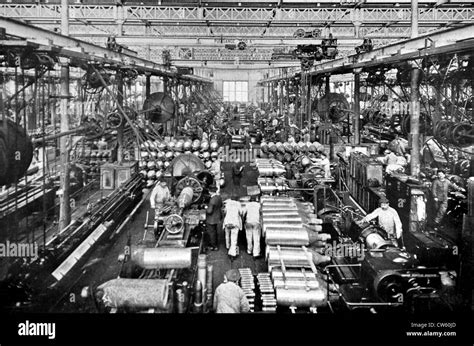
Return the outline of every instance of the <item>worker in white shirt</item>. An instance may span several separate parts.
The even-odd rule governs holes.
[[[210,168],[210,172],[214,177],[214,181],[216,182],[216,186],[219,188],[220,188],[221,170],[221,161],[218,157],[216,158],[212,158],[212,163]]]
[[[260,257],[260,249],[261,227],[261,213],[260,215],[261,206],[259,202],[251,201],[246,203],[244,208],[244,212],[246,216],[245,230],[246,234],[247,244],[247,253],[255,258]]]
[[[366,222],[370,221],[378,217],[378,223],[381,228],[385,230],[389,238],[394,239],[401,240],[402,234],[402,224],[399,216],[396,210],[389,206],[389,200],[385,197],[381,197],[380,202],[380,207],[376,209],[371,213],[365,216],[361,221]]]
[[[324,152],[321,152],[320,155],[320,159],[321,159],[320,163],[321,165],[324,169],[325,174],[325,178],[327,179],[331,177],[330,162],[327,156]]]
[[[403,166],[399,165],[399,160],[397,155],[393,152],[387,149],[386,151],[385,149],[385,158],[384,156],[383,162],[387,165],[386,168],[386,174],[390,174],[394,172],[403,172],[404,170]]]
[[[167,201],[169,201],[171,196],[170,191],[166,183],[166,181],[162,180],[154,187],[150,196],[150,205],[152,209],[158,209],[162,207]]]
[[[225,215],[223,223],[225,234],[226,247],[228,250],[228,254],[231,260],[233,260],[237,257],[239,249],[238,248],[238,234],[242,227],[242,219],[243,211],[240,202],[233,200],[229,199],[224,202],[225,211]]]

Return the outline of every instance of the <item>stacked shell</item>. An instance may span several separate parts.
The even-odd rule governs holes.
[[[286,142],[283,143],[279,142],[262,142],[261,145],[259,157],[262,159],[278,160],[286,170],[287,178],[294,178],[294,168],[297,168],[300,173],[303,173],[307,168],[311,166],[311,159],[316,159],[320,157],[320,153],[325,152],[325,147],[318,142],[292,142],[294,143]]]
[[[282,163],[274,159],[263,159],[259,158],[261,159],[256,159],[256,163],[257,169],[259,173],[258,184],[262,193],[265,194],[270,194],[276,191],[283,191],[288,189],[288,184],[286,178],[283,176],[286,172],[285,168]]]
[[[174,138],[170,140],[156,141],[150,140],[144,141],[140,146],[140,153],[139,170],[143,178],[147,180],[147,186],[153,185],[156,180],[161,178],[173,159],[181,154],[192,154],[198,157],[203,161],[207,168],[211,168],[212,159],[219,157],[219,146],[217,140],[205,141],[187,139],[176,139]]]
[[[318,219],[310,212],[311,208],[310,204],[305,204],[288,197],[263,197],[262,202],[262,227],[266,245],[266,257],[275,293],[277,305],[286,307],[313,308],[327,305],[327,295],[324,282],[320,278],[315,264],[327,261],[329,257],[318,254],[325,246],[330,237],[328,234],[322,233],[322,220]]]

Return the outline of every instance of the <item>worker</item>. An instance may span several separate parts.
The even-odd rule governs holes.
[[[185,134],[190,137],[191,137],[192,133],[193,126],[190,118],[188,118],[185,122],[182,129],[183,129],[184,134]]]
[[[236,131],[234,127],[233,126],[229,126],[227,127],[226,136],[226,145],[230,148],[232,145],[232,137],[236,135]]]
[[[209,134],[205,131],[204,130],[201,137],[202,141],[209,141]]]
[[[320,159],[321,159],[320,163],[324,170],[325,174],[325,176],[323,176],[327,179],[331,177],[330,162],[327,156],[324,152],[321,152],[320,155]]]
[[[106,150],[108,146],[107,142],[103,136],[99,141],[98,140],[97,146],[99,150]]]
[[[276,128],[278,126],[279,122],[277,117],[273,117],[272,120],[271,125],[272,123],[272,127]]]
[[[228,255],[231,261],[236,259],[239,252],[238,243],[238,234],[242,227],[242,219],[243,211],[240,203],[241,202],[229,199],[224,202],[225,207],[224,211],[225,215],[223,223],[225,234],[226,247],[228,250]]]
[[[399,165],[405,168],[406,167],[408,163],[406,158],[403,154],[399,153],[396,153],[397,157],[397,165]]]
[[[221,177],[221,161],[219,157],[212,157],[212,162],[211,166],[209,170],[212,175],[214,176],[214,180],[217,186],[219,187],[219,185]]]
[[[222,199],[218,192],[218,188],[210,185],[209,190],[211,197],[206,210],[206,227],[207,233],[209,240],[209,246],[210,250],[214,251],[218,250],[217,236],[222,220]]]
[[[389,174],[396,172],[404,172],[404,167],[399,164],[400,161],[398,156],[393,152],[387,149],[385,152],[385,156],[383,160],[383,161],[386,165],[386,173]]]
[[[390,165],[396,165],[397,163],[397,158],[396,154],[392,151],[388,149],[387,148],[384,152],[385,156],[383,161],[387,166]]]
[[[247,253],[255,258],[260,257],[260,249],[261,227],[261,217],[260,213],[261,207],[260,203],[256,201],[256,197],[252,197],[250,202],[246,203],[245,207],[243,211],[246,216],[245,230],[246,234],[247,246]]]
[[[297,130],[298,132],[299,130],[298,126],[294,123],[292,119],[289,119],[289,124],[288,124],[290,135],[290,136],[294,137],[294,136]]]
[[[215,313],[246,313],[250,311],[250,307],[249,302],[243,290],[238,284],[241,275],[237,269],[231,269],[224,274],[224,282],[217,287],[214,294],[213,308]]]
[[[162,180],[158,182],[158,183],[152,191],[151,195],[150,196],[150,205],[152,209],[158,209],[162,207],[166,202],[170,200],[170,195],[171,197],[170,191],[167,185],[166,181]]]
[[[466,190],[460,187],[446,179],[446,173],[442,170],[438,170],[437,175],[437,179],[433,182],[431,191],[435,205],[435,211],[436,213],[434,221],[435,226],[433,230],[438,230],[438,228],[447,211],[448,197],[448,193],[450,188],[461,191],[465,191]]]
[[[393,151],[396,154],[404,155],[406,152],[407,147],[408,145],[408,141],[402,138],[400,138],[398,134],[395,134],[395,138],[390,142],[388,146],[392,152]]]
[[[238,195],[238,190],[239,192],[241,182],[241,178],[243,174],[244,166],[240,161],[240,158],[237,156],[234,160],[234,162],[232,166],[232,176],[234,191],[234,195]]]
[[[389,238],[394,239],[401,240],[402,234],[402,224],[399,216],[396,210],[389,206],[389,202],[387,198],[383,196],[379,201],[380,207],[376,209],[371,213],[365,216],[361,221],[366,222],[370,221],[378,217],[378,223],[381,228],[385,230]]]
[[[203,137],[204,131],[202,127],[198,125],[197,127],[196,125],[196,131],[197,139],[202,140],[203,140]]]
[[[305,127],[302,131],[303,139],[302,139],[305,143],[309,142],[311,138],[310,133],[310,131],[308,127]]]

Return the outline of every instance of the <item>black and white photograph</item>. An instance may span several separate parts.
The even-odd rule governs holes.
[[[463,0],[0,0],[0,313],[7,321],[0,332],[0,344],[170,344],[266,344],[371,343],[473,345],[472,232],[474,228],[474,2]]]

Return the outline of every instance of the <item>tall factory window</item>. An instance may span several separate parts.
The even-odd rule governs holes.
[[[235,102],[248,102],[248,81],[223,81],[223,97],[224,101]]]

